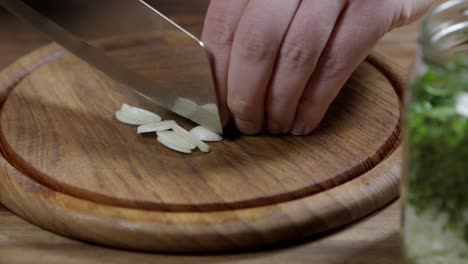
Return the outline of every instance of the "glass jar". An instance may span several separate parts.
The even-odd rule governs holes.
[[[420,40],[420,47],[412,76],[406,93],[405,106],[405,141],[403,195],[403,249],[407,264],[468,264],[468,258],[468,0],[450,0],[438,6],[426,16],[422,29]]]

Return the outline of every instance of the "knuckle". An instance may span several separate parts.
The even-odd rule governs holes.
[[[309,110],[313,107],[323,107],[324,105],[324,101],[323,99],[318,97],[315,93],[311,93],[313,94],[306,94],[302,97],[300,101],[300,105],[302,108],[303,109],[309,109]]]
[[[348,74],[348,69],[346,63],[346,56],[341,56],[338,54],[331,55],[323,54],[321,60],[322,60],[321,69],[323,75],[328,78],[337,78]]]
[[[293,70],[296,70],[302,68],[312,68],[316,65],[318,56],[318,51],[304,44],[297,44],[303,42],[300,40],[295,40],[291,41],[284,41],[281,51],[280,58],[285,66]]]
[[[386,26],[387,31],[409,24],[415,21],[425,14],[431,7],[436,0],[421,0],[417,1],[411,0],[395,0],[393,1],[388,1],[381,5],[380,8],[381,13],[387,14],[386,17],[388,17],[389,22],[386,23],[390,26]],[[387,11],[391,9],[391,12]]]
[[[236,36],[237,53],[239,57],[245,60],[255,62],[262,61],[276,57],[276,50],[271,42],[259,28],[254,25],[249,26],[247,30],[237,33]]]
[[[399,27],[406,24],[410,21],[413,16],[414,13],[413,6],[409,4],[406,0],[397,0],[398,4],[396,5],[400,8],[397,8],[396,14],[394,18],[393,24],[395,27]]]
[[[211,44],[223,46],[232,44],[234,37],[235,27],[236,29],[235,19],[225,9],[219,8],[216,11],[210,12],[207,15],[204,28],[204,36],[206,40]]]

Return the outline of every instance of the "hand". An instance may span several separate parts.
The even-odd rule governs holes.
[[[426,11],[433,4],[430,0],[211,0],[205,23],[202,39],[211,53],[216,85],[219,91],[222,118],[225,122],[231,116],[240,131],[247,134],[257,134],[265,126],[270,133],[284,133],[291,132],[296,135],[304,135],[312,132],[324,116],[329,106],[351,74],[367,55],[371,49],[384,34],[396,27],[412,22]]]

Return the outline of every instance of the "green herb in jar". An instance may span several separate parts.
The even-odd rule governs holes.
[[[461,108],[456,108],[461,96],[468,96],[468,76],[464,76],[468,71],[464,63],[447,65],[440,67],[430,66],[425,72],[413,85],[412,102],[409,106],[406,119],[409,153],[409,173],[408,177],[409,185],[408,201],[419,212],[429,209],[447,213],[449,220],[446,228],[461,228],[464,233],[465,240],[468,241],[468,179],[468,117],[459,112]]]

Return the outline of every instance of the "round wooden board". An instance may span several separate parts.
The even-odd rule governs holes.
[[[188,128],[193,125],[123,89],[115,89],[117,84],[55,45],[50,45],[24,57],[0,74],[0,88],[5,102],[2,108],[0,123],[0,142],[5,159],[0,162],[0,202],[24,218],[42,227],[71,237],[117,247],[164,252],[187,252],[216,251],[252,247],[305,237],[349,223],[372,212],[397,197],[400,160],[399,139],[400,101],[398,95],[400,88],[391,81],[398,77],[389,72],[383,73],[378,59],[370,59],[360,66],[337,99],[319,129],[308,137],[280,136],[239,137],[212,144],[210,153],[179,154],[162,147],[153,136],[137,136],[135,128],[116,122],[114,112],[124,103],[140,106],[159,113],[165,118],[175,119]]]

